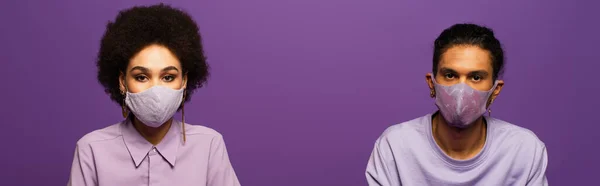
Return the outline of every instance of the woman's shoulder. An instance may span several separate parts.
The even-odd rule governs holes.
[[[121,122],[120,122],[103,128],[95,130],[86,134],[77,141],[77,145],[80,146],[88,145],[92,143],[109,140],[115,139],[121,135],[119,125],[120,127]]]
[[[185,131],[186,135],[205,135],[217,137],[222,137],[221,133],[220,133],[214,129],[211,128],[206,126],[201,125],[197,125],[186,123],[185,124]]]

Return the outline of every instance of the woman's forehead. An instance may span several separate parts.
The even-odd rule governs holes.
[[[170,50],[165,47],[157,45],[152,45],[147,47],[142,50],[131,59],[127,69],[133,68],[137,66],[143,67],[150,70],[161,70],[168,67],[172,66],[180,69],[180,62],[176,57]]]

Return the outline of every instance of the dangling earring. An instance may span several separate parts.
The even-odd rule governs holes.
[[[185,127],[184,110],[184,105],[186,97],[186,90],[184,90],[183,94],[183,98],[181,104],[181,110],[182,108],[181,112],[182,120],[181,118],[182,128],[183,141],[185,144],[186,140]]]
[[[126,107],[126,101],[125,103],[126,94],[122,92],[123,97],[122,106],[121,104],[122,108],[122,114],[124,118],[127,118],[128,114],[128,111]]]
[[[434,89],[431,89],[430,92],[430,97],[433,98],[435,97],[435,93]]]
[[[491,104],[493,103],[493,99],[491,100],[490,101],[490,102],[488,106],[488,111],[487,109],[488,113],[488,117],[491,117],[491,111],[492,113],[491,108]]]

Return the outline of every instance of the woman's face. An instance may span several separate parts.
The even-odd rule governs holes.
[[[159,45],[150,45],[139,52],[139,53],[132,57],[126,69],[125,74],[121,74],[121,91],[127,91],[131,93],[138,93],[157,85],[169,87],[173,89],[180,89],[186,86],[186,78],[183,73],[180,62],[172,52],[166,47]]]
[[[476,46],[463,46],[459,45],[450,48],[444,52],[440,58],[438,69],[434,78],[438,84],[449,86],[459,83],[464,83],[477,90],[484,91],[490,90],[494,85],[492,61],[489,52]],[[500,92],[504,83],[502,80],[499,80],[497,87],[492,95],[493,100]],[[433,89],[433,83],[431,80],[432,76],[431,74],[427,74],[427,79],[430,89]]]

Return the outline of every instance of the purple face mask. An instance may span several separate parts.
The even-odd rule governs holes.
[[[482,116],[486,111],[487,102],[493,91],[496,87],[498,82],[496,81],[493,87],[488,91],[482,91],[476,90],[464,83],[460,83],[450,86],[441,85],[436,82],[434,77],[431,78],[434,84],[436,95],[436,104],[447,123],[451,126],[462,128],[465,128],[472,124],[475,120]]]
[[[136,117],[140,121],[147,126],[156,128],[160,126],[173,117],[173,116],[179,107],[183,99],[183,94],[184,88],[177,90],[163,86],[155,86],[138,93],[133,93],[127,92],[126,98],[125,100],[126,104]]]

